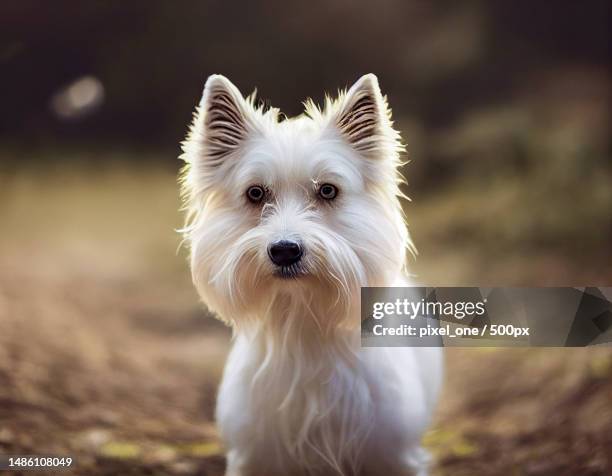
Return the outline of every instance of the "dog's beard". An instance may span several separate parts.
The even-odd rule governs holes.
[[[234,326],[248,326],[259,320],[287,314],[283,309],[302,309],[306,313],[301,319],[307,319],[323,334],[329,334],[335,327],[350,325],[350,320],[356,316],[354,310],[360,287],[367,283],[367,273],[362,261],[352,249],[347,241],[337,234],[316,223],[309,223],[309,234],[300,236],[306,250],[303,259],[289,267],[280,267],[271,263],[264,246],[269,240],[264,228],[256,227],[243,234],[228,248],[214,259],[214,263],[202,263],[202,268],[211,270],[205,274],[207,294],[214,294],[213,302],[219,302],[224,309],[220,315],[230,315]]]

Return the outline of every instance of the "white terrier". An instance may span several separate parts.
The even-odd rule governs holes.
[[[227,476],[350,475],[426,475],[428,457],[419,444],[434,409],[442,373],[442,356],[438,348],[360,348],[360,286],[407,286],[403,276],[406,249],[411,246],[400,203],[399,155],[403,148],[398,133],[393,129],[389,110],[375,76],[370,73],[335,100],[327,98],[323,110],[308,101],[301,117],[286,119],[276,110],[254,106],[254,94],[246,100],[231,82],[218,74],[208,79],[188,137],[183,144],[184,158],[183,193],[188,215],[185,236],[191,250],[191,265],[194,284],[206,305],[234,329],[234,341],[220,389],[216,416],[227,451]]]

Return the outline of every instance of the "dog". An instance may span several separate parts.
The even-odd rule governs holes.
[[[419,444],[434,409],[442,376],[442,357],[439,348],[360,348],[360,288],[364,286],[406,286],[405,255],[412,245],[402,212],[399,165],[403,147],[399,133],[393,127],[390,110],[375,75],[368,73],[334,99],[328,96],[321,108],[308,99],[303,116],[286,119],[278,109],[255,104],[255,93],[246,98],[225,76],[209,76],[180,156],[185,162],[181,178],[186,221],[184,237],[189,246],[193,282],[202,300],[214,314],[233,328],[233,343],[218,395],[216,418],[227,453],[226,476],[357,475],[427,475],[428,456]]]

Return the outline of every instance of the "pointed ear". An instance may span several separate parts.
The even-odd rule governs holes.
[[[398,134],[391,128],[390,113],[386,101],[380,90],[377,78],[374,74],[368,74],[363,76],[343,95],[338,99],[337,108],[334,119],[336,126],[347,141],[358,151],[367,156],[376,155],[382,147],[398,140]]]
[[[240,92],[228,79],[221,75],[211,75],[206,82],[202,98],[194,118],[190,133],[184,145],[198,155],[197,160],[206,162],[208,167],[221,165],[227,157],[238,151],[243,143],[254,130],[253,111],[252,105],[244,98]]]

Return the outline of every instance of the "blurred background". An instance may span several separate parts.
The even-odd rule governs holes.
[[[206,314],[191,286],[184,250],[175,229],[181,226],[176,178],[180,145],[208,74],[226,74],[246,94],[258,89],[258,97],[289,115],[300,115],[305,97],[321,101],[324,94],[352,84],[362,73],[376,73],[408,147],[406,214],[419,254],[410,264],[418,280],[429,285],[612,286],[612,166],[610,144],[610,2],[601,0],[541,2],[492,0],[351,2],[343,0],[305,2],[137,1],[125,2],[6,0],[0,6],[0,453],[73,454],[80,462],[74,474],[177,474],[222,475],[224,462],[212,419],[215,393],[230,339],[229,331]],[[584,349],[449,349],[447,383],[436,421],[424,441],[437,457],[433,475],[603,475],[612,473],[612,351],[609,347]]]

